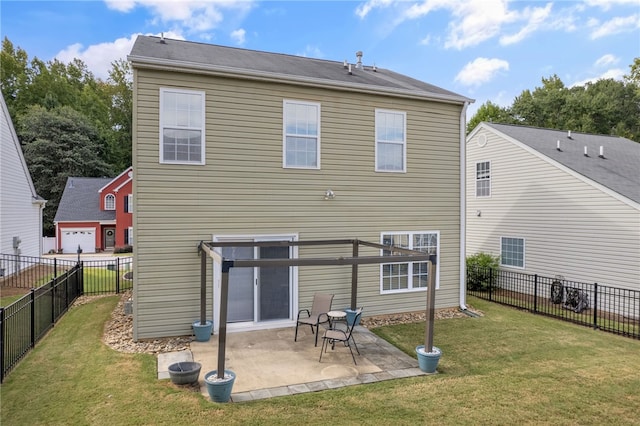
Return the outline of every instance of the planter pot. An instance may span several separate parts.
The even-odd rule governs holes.
[[[199,319],[192,324],[196,341],[204,342],[209,341],[212,333],[213,323],[212,321],[207,320],[205,324],[202,326]]]
[[[198,381],[201,369],[201,364],[197,362],[180,362],[169,365],[168,369],[171,381],[175,384],[181,385],[186,384],[190,384]]]
[[[436,371],[439,360],[443,352],[438,348],[433,345],[433,352],[425,352],[425,348],[423,344],[416,347],[416,352],[418,359],[419,363],[419,367],[423,372],[428,373],[435,373]]]
[[[230,400],[232,389],[236,376],[234,372],[230,370],[224,370],[224,379],[218,379],[216,369],[205,374],[205,382],[209,396],[212,401],[224,403]]]
[[[356,315],[356,310],[353,310],[349,308],[346,308],[344,311],[345,311],[347,315],[346,317],[347,323],[350,327],[353,323]],[[359,317],[355,325],[359,325],[361,317]]]

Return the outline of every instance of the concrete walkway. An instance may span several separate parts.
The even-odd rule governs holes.
[[[322,338],[316,347],[309,327],[300,327],[297,342],[293,341],[295,328],[285,328],[269,330],[229,333],[227,339],[225,368],[236,372],[236,377],[231,398],[234,403],[294,394],[317,391],[399,378],[426,375],[418,367],[418,361],[381,339],[364,327],[359,326],[354,329],[354,336],[361,355],[354,351],[357,365],[353,362],[349,349],[338,343],[333,350],[330,346],[319,362]],[[169,378],[168,366],[175,362],[194,361],[202,364],[199,381],[202,394],[208,398],[204,377],[208,372],[217,369],[217,356],[218,336],[214,335],[209,342],[191,342],[190,350],[158,355],[158,379]]]

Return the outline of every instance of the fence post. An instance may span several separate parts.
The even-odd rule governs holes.
[[[3,348],[0,351],[0,383],[2,383],[4,379],[5,363],[4,355],[5,341],[5,335],[4,331],[5,327],[5,311],[3,307],[0,307],[0,348]]]
[[[30,302],[31,309],[30,316],[31,321],[30,334],[31,334],[30,339],[30,344],[32,348],[35,346],[35,325],[36,321],[35,308],[35,290],[31,288],[30,294],[30,298],[31,304]]]
[[[594,329],[598,329],[599,328],[598,323],[597,313],[598,301],[598,284],[594,282],[594,290],[593,311],[593,323]]]
[[[51,313],[52,311],[51,320],[51,324],[55,324],[56,315],[55,308],[55,304],[57,285],[57,277],[54,277],[52,281],[51,298]]]
[[[489,301],[492,301],[492,293],[493,275],[493,269],[491,268],[489,268]]]
[[[119,294],[120,292],[120,266],[119,257],[116,257],[116,294]]]
[[[54,260],[54,277],[57,276],[57,258],[52,259]]]
[[[536,273],[534,276],[534,313],[538,312],[537,311],[538,290],[538,276]]]

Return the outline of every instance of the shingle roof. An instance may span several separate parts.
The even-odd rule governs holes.
[[[59,203],[54,222],[63,221],[92,221],[115,220],[115,211],[105,211],[100,209],[100,195],[98,192],[101,188],[113,180],[113,178],[97,178],[75,177],[68,177],[63,194]]]
[[[484,123],[486,125],[530,147],[561,164],[606,187],[640,204],[640,143],[621,137],[571,132],[571,138],[568,137],[568,131],[557,130],[511,125]],[[602,146],[604,158],[598,157]],[[588,156],[583,155],[586,146]],[[560,140],[560,151],[556,148]]]
[[[365,66],[363,70],[356,70],[353,62],[351,76],[341,62],[316,59],[296,56],[169,39],[147,36],[138,36],[128,58],[135,66],[140,64],[155,65],[171,65],[186,68],[223,72],[260,78],[286,79],[303,83],[323,84],[353,89],[385,91],[389,93],[433,98],[457,102],[468,102],[472,100],[447,90],[380,67],[374,72],[372,66]]]

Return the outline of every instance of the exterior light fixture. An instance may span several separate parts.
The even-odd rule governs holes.
[[[331,200],[335,198],[336,196],[333,190],[329,189],[328,188],[325,192],[324,196],[324,200]]]

